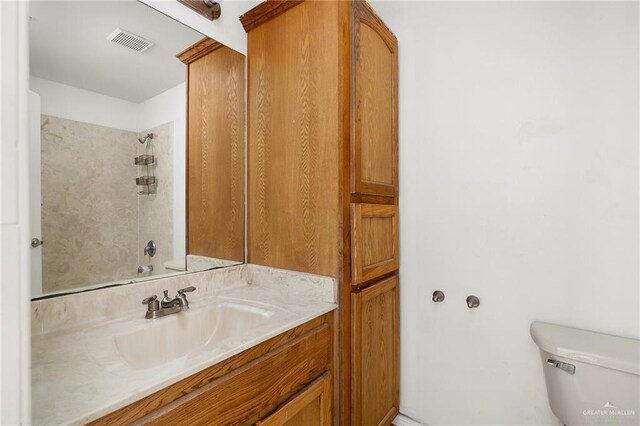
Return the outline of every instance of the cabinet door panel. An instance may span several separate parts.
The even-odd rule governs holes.
[[[373,15],[368,6],[356,1],[354,5],[354,75],[354,96],[355,100],[354,121],[354,136],[352,148],[352,193],[392,196],[397,195],[398,180],[397,171],[397,41],[391,32]]]
[[[327,426],[331,425],[331,379],[328,371],[271,415],[262,421],[256,424],[262,426]]]
[[[335,276],[338,270],[337,248],[339,244],[338,222],[339,166],[338,123],[336,110],[339,97],[338,82],[338,2],[321,2],[309,1],[301,3],[250,31],[248,35],[249,110],[248,124],[248,262],[291,270]]]
[[[356,285],[397,270],[399,266],[398,247],[398,207],[394,205],[352,204],[352,284]]]
[[[244,258],[244,158],[245,74],[245,57],[224,45],[189,63],[188,78],[187,198],[187,250],[189,254],[242,262]],[[213,42],[206,38],[202,43]]]
[[[353,335],[352,360],[352,425],[363,426],[390,425],[398,412],[399,361],[398,356],[398,276],[393,276],[361,291],[352,294],[352,331]]]

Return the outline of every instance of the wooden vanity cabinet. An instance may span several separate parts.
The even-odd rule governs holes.
[[[399,267],[397,70],[397,39],[365,1],[287,1],[269,0],[258,5],[240,18],[248,36],[248,194],[247,231],[248,263],[336,277],[339,286],[338,359],[334,373],[334,391],[339,409],[333,424],[362,426],[390,425],[398,410],[398,271]]]
[[[92,425],[194,425],[329,425],[332,414],[331,369],[333,354],[333,312],[321,316],[165,388],[95,421]]]

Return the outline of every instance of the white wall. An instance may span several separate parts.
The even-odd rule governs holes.
[[[640,339],[638,219],[638,89],[638,3],[575,2],[567,3],[533,2],[524,3],[494,2],[442,3],[384,2],[373,5],[399,38],[400,93],[401,337],[401,411],[427,425],[546,425],[558,423],[550,411],[537,350],[527,331],[532,320],[541,320]],[[468,310],[464,299],[472,293],[482,300],[478,310]],[[444,303],[434,305],[429,296],[438,288],[447,294]]]
[[[139,108],[138,131],[149,129],[173,121],[173,144],[172,148],[173,176],[173,256],[174,260],[184,261],[186,253],[186,219],[185,215],[186,205],[186,111],[186,83],[182,83],[140,104]]]
[[[41,110],[42,114],[124,130],[133,131],[139,131],[139,104],[132,102],[63,84],[31,76],[30,81],[30,89],[41,96]]]

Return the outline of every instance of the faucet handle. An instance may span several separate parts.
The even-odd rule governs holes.
[[[157,318],[160,310],[160,303],[157,299],[157,295],[153,295],[142,300],[142,304],[147,304],[147,311],[144,318],[150,319]]]
[[[142,302],[142,304],[149,304],[154,301],[157,300],[157,295],[152,295],[152,296],[145,298]]]
[[[156,312],[160,310],[160,303],[157,299],[157,295],[152,295],[152,296],[145,298],[142,302],[142,304],[147,304],[147,311],[146,318],[154,318],[154,316],[153,316]]]
[[[192,286],[190,286],[183,289],[179,289],[178,292],[179,294],[183,294],[187,292],[192,292],[196,290],[196,287]]]

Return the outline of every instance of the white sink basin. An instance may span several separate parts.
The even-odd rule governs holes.
[[[144,324],[133,331],[129,331],[115,335],[114,340],[117,351],[125,362],[133,369],[142,369],[151,368],[174,360],[202,350],[207,346],[222,342],[231,338],[241,338],[250,334],[253,329],[267,321],[276,311],[272,309],[240,302],[228,301],[221,301],[214,304],[192,308],[187,311],[152,320],[145,320]]]

